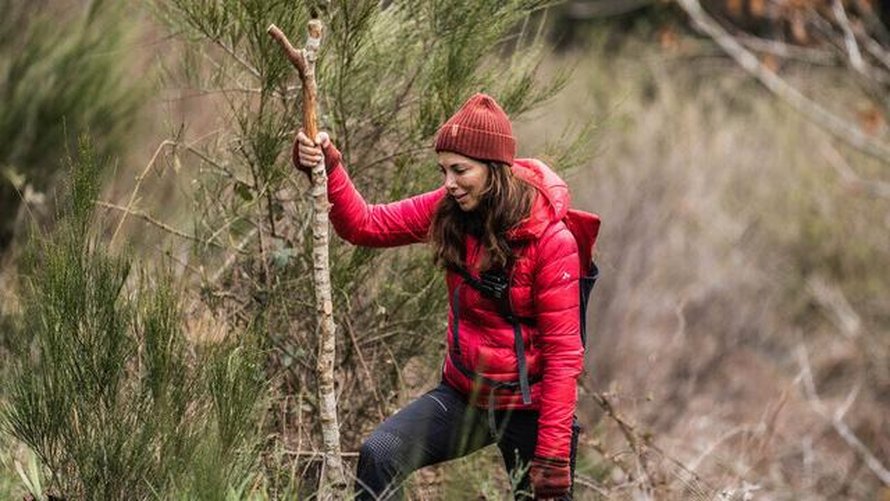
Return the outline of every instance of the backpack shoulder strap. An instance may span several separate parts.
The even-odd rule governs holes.
[[[505,275],[493,274],[477,279],[463,267],[453,266],[449,268],[461,276],[465,282],[489,299],[495,302],[502,317],[511,324],[514,335],[514,350],[517,358],[518,384],[522,397],[523,404],[531,404],[530,384],[529,380],[525,350],[520,323],[526,320],[513,314],[510,304],[509,295],[509,280]],[[458,334],[459,310],[459,284],[455,289],[452,307],[453,311],[453,344],[459,348]],[[474,373],[464,368],[458,359],[453,361],[460,371],[468,375]]]

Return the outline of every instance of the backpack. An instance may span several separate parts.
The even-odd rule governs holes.
[[[497,304],[499,312],[513,327],[514,335],[514,347],[517,359],[519,379],[515,381],[496,381],[476,373],[461,362],[459,357],[460,351],[458,339],[459,309],[459,298],[460,283],[455,289],[452,303],[453,313],[452,333],[454,340],[450,355],[453,364],[458,370],[471,379],[484,381],[490,388],[491,395],[498,389],[520,390],[524,404],[531,404],[530,385],[536,383],[539,379],[530,380],[528,376],[524,342],[522,338],[521,323],[532,324],[535,320],[514,315],[511,309],[509,299],[509,280],[504,270],[483,272],[478,279],[472,276],[466,269],[452,266],[451,270],[460,275],[466,283]],[[577,241],[581,272],[580,283],[580,325],[579,334],[584,348],[587,342],[586,327],[586,311],[590,296],[600,273],[593,259],[601,219],[595,214],[569,208],[562,220]],[[494,431],[494,408],[489,397],[489,425]]]

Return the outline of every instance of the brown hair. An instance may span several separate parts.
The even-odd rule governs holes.
[[[450,195],[443,198],[434,214],[430,229],[430,239],[433,249],[434,262],[441,267],[465,267],[465,235],[471,234],[479,238],[482,245],[487,252],[482,257],[480,271],[499,268],[507,269],[515,257],[506,239],[507,231],[529,216],[534,198],[534,188],[514,176],[509,166],[503,164],[488,162],[489,176],[478,207],[473,212],[464,212]]]

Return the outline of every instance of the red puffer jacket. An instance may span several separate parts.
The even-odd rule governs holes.
[[[495,390],[493,404],[497,409],[535,409],[540,411],[536,456],[569,459],[572,420],[576,401],[576,382],[582,370],[583,348],[580,335],[579,296],[580,259],[575,238],[561,220],[571,204],[567,186],[546,164],[534,159],[516,159],[512,168],[515,175],[538,189],[530,216],[507,234],[517,258],[510,275],[510,298],[514,314],[535,320],[521,326],[530,381],[539,381],[531,386],[532,404],[524,405],[519,391]],[[452,364],[454,312],[458,311],[459,356],[463,365],[488,378],[500,381],[514,381],[518,379],[513,326],[499,313],[497,305],[469,286],[461,287],[455,299],[454,292],[463,279],[457,274],[449,271],[446,278],[451,304],[447,337],[450,355],[445,359],[444,380],[467,395],[478,392],[477,406],[488,407],[488,386],[478,387]],[[339,236],[354,244],[373,247],[389,247],[427,241],[430,224],[437,205],[446,194],[444,188],[388,204],[369,205],[355,188],[339,160],[339,153],[331,147],[325,152],[329,165],[329,199],[332,204],[330,218]],[[482,251],[477,238],[467,235],[467,270],[478,276],[477,264]]]

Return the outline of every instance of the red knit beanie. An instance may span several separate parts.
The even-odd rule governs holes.
[[[516,149],[511,123],[507,115],[491,96],[480,93],[476,93],[438,130],[435,145],[435,151],[450,151],[479,160],[499,162],[508,165],[512,165]]]

